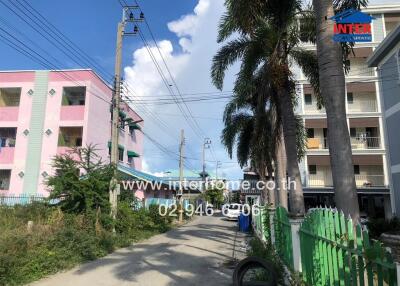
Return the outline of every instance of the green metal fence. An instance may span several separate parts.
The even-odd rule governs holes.
[[[293,269],[293,258],[292,239],[291,226],[289,220],[288,213],[286,209],[282,207],[277,207],[274,219],[275,246],[277,252],[282,259],[285,264],[291,269]]]
[[[304,280],[307,284],[314,285],[366,285],[370,286],[375,285],[381,286],[386,285],[390,286],[397,285],[396,276],[396,267],[390,255],[379,242],[375,242],[371,243],[367,230],[358,224],[355,226],[350,218],[345,218],[344,214],[330,209],[318,209],[307,215],[300,228],[300,243],[302,274]]]

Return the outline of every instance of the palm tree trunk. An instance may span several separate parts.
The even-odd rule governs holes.
[[[288,208],[288,201],[286,185],[285,183],[286,179],[286,152],[285,150],[283,134],[282,134],[280,139],[276,148],[276,152],[275,156],[276,160],[275,177],[276,185],[278,186],[277,191],[276,197],[279,205],[283,207],[287,210]]]
[[[282,122],[285,146],[287,158],[288,187],[290,206],[290,212],[292,216],[304,216],[305,210],[303,193],[297,154],[297,149],[296,130],[297,126],[294,112],[294,108],[289,90],[289,85],[290,84],[285,84],[282,90],[278,91],[279,96],[280,112],[282,118]],[[289,79],[286,79],[287,83]]]
[[[313,0],[314,9],[316,14],[317,28],[317,51],[319,70],[319,78],[322,94],[327,115],[328,139],[333,182],[335,193],[335,197],[336,207],[341,210],[347,215],[350,215],[354,220],[358,220],[359,216],[359,208],[352,159],[352,154],[345,107],[345,80],[342,59],[342,54],[341,45],[333,41],[333,28],[332,21],[328,19],[334,15],[334,11],[332,5],[332,0]]]

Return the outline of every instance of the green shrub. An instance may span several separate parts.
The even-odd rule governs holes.
[[[277,279],[280,285],[285,285],[281,283],[283,283],[285,274],[284,267],[282,263],[276,253],[271,244],[265,245],[261,240],[257,238],[254,238],[250,240],[249,245],[250,246],[247,252],[248,257],[249,256],[255,256],[264,259],[274,265],[274,268],[277,275]]]
[[[133,210],[129,202],[119,202],[117,219],[115,223],[116,234],[111,233],[113,223],[108,213],[103,213],[99,210],[78,214],[64,212],[59,208],[43,204],[33,204],[25,206],[5,207],[0,207],[0,285],[21,285],[74,266],[78,264],[104,256],[113,251],[117,248],[127,246],[134,242],[169,229],[170,220],[159,215],[155,208]],[[30,220],[34,222],[32,231],[28,231],[26,223]]]

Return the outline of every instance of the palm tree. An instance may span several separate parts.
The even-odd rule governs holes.
[[[221,19],[218,41],[222,42],[235,33],[239,34],[238,38],[230,41],[223,46],[214,57],[211,74],[213,81],[217,88],[222,89],[225,70],[236,61],[241,60],[241,67],[237,77],[237,82],[249,82],[255,72],[263,70],[262,74],[267,77],[274,95],[274,102],[282,122],[283,135],[287,158],[287,172],[289,180],[296,183],[288,185],[290,196],[291,214],[299,216],[304,215],[304,202],[298,160],[299,135],[304,134],[304,128],[299,128],[299,122],[294,112],[295,92],[295,86],[290,69],[290,61],[295,61],[303,70],[305,74],[318,92],[318,79],[316,57],[312,52],[302,50],[299,46],[299,27],[297,18],[301,11],[301,1],[293,0],[274,0],[262,1],[226,0],[227,12]]]
[[[243,167],[249,164],[255,168],[260,180],[266,184],[265,179],[267,176],[272,179],[273,169],[273,159],[276,143],[276,138],[279,138],[280,124],[277,120],[274,109],[267,105],[268,100],[265,93],[261,93],[257,91],[256,78],[251,84],[238,82],[234,89],[235,94],[231,101],[226,106],[223,119],[225,124],[221,137],[222,141],[226,148],[231,159],[235,145],[237,153],[236,156],[241,167]],[[275,198],[273,190],[268,190],[264,187],[261,198],[263,203],[269,203],[275,206]]]
[[[352,47],[351,45],[337,43],[332,40],[333,36],[333,28],[329,18],[335,15],[335,9],[340,11],[350,8],[355,8],[359,9],[361,5],[365,6],[368,2],[364,0],[359,1],[353,0],[335,0],[333,5],[333,0],[313,0],[313,4],[316,18],[316,38],[319,72],[319,79],[321,83],[321,93],[326,111],[327,117],[328,139],[333,182],[335,193],[335,199],[337,208],[342,210],[345,214],[349,214],[356,221],[359,217],[359,207],[352,161],[352,154],[345,109],[345,72],[343,64],[346,60],[348,54]]]

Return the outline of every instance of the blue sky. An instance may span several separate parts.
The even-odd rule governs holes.
[[[177,85],[183,94],[206,92],[216,92],[210,81],[210,71],[211,60],[219,46],[216,42],[217,24],[224,11],[223,0],[138,0],[155,36],[161,51],[176,81]],[[83,50],[98,62],[109,74],[113,74],[116,31],[117,22],[121,19],[121,7],[117,0],[79,0],[58,1],[42,0],[0,0],[0,27],[4,28],[4,21],[11,24],[42,48],[48,57],[52,56],[61,62],[60,68],[71,68],[88,67],[78,65],[58,51],[27,24],[4,6],[2,2],[10,5],[10,1],[16,4],[27,1]],[[144,160],[144,170],[161,175],[164,171],[178,169],[177,153],[180,129],[185,129],[186,139],[185,153],[187,158],[187,168],[191,170],[201,170],[201,154],[202,136],[197,136],[181,115],[176,105],[164,106],[150,105],[143,107],[133,103],[132,107],[145,119],[145,132],[169,150],[166,154],[148,140],[145,141]],[[130,37],[124,40],[123,64],[125,79],[140,99],[152,98],[169,94],[166,89],[139,37]],[[206,151],[207,171],[214,172],[216,163],[211,161],[219,160],[223,162],[220,173],[229,179],[238,179],[243,175],[235,160],[229,159],[220,141],[220,134],[223,126],[221,119],[226,100],[187,104],[204,134],[212,139],[212,149]],[[31,69],[44,69],[40,66],[2,43],[0,38],[0,70]],[[233,67],[227,74],[224,90],[230,92],[237,67]],[[166,75],[167,72],[157,51],[153,45],[152,50]],[[150,37],[144,25],[140,27],[149,41]],[[160,125],[148,112],[156,115],[162,123]],[[23,11],[29,15],[30,9]],[[370,1],[371,5],[379,2]],[[387,3],[394,1],[378,1]]]
[[[199,5],[199,0],[147,0],[139,2],[175,79],[183,94],[216,91],[210,82],[209,70],[212,56],[217,49],[216,38],[216,29],[219,18],[223,11],[223,0],[205,0]],[[121,7],[117,0],[99,1],[90,0],[80,1],[75,0],[63,1],[38,0],[32,1],[26,0],[37,10],[83,50],[99,63],[109,74],[113,74],[116,31],[117,22],[121,19]],[[145,120],[145,132],[157,140],[170,151],[176,153],[178,149],[179,130],[183,128],[186,133],[186,144],[187,168],[193,170],[201,169],[201,151],[202,138],[198,137],[179,114],[179,110],[173,106],[163,107],[147,106],[147,110],[157,114],[168,128],[168,135],[149,115],[132,105]],[[169,94],[163,85],[153,63],[149,61],[147,52],[143,48],[143,43],[139,37],[129,37],[124,40],[123,66],[126,72],[126,79],[134,91],[142,98]],[[215,171],[215,158],[223,162],[221,174],[234,179],[241,177],[241,172],[236,163],[228,158],[220,142],[219,136],[222,126],[221,120],[224,102],[211,103],[189,104],[188,105],[205,135],[211,138],[213,147],[206,152],[207,167],[210,172]],[[8,0],[0,0],[0,27],[10,29],[4,23],[8,23],[18,29],[16,36],[21,37],[21,33],[41,47],[48,54],[57,59],[61,63],[58,68],[78,68],[87,66],[77,64],[58,50],[27,24],[6,7],[3,3],[15,9]],[[144,170],[157,173],[178,168],[177,157],[163,152],[146,139],[144,155]],[[0,41],[1,70],[32,69],[44,69],[41,65],[25,57]],[[143,25],[143,32],[149,41],[151,36]],[[25,0],[12,0],[16,4]],[[24,12],[30,14],[30,10],[25,8]],[[29,22],[29,18],[23,17]],[[161,64],[161,58],[157,59]]]
[[[60,1],[40,0],[32,1],[28,0],[31,5],[48,19],[52,23],[84,50],[98,61],[111,73],[114,71],[114,58],[116,26],[121,17],[121,7],[117,0],[98,1],[92,0],[81,1],[77,0]],[[139,1],[139,3],[144,11],[153,31],[157,38],[169,38],[174,40],[174,34],[168,30],[166,23],[176,19],[185,14],[192,11],[197,2],[196,0],[170,0],[166,1],[154,0]],[[42,68],[38,64],[22,56],[17,52],[1,43],[0,44],[0,50],[2,57],[0,69],[31,69]],[[54,49],[54,47],[45,41],[0,2],[0,17],[18,27],[21,31],[40,43],[40,45],[47,49]],[[142,45],[140,38],[132,38],[125,41],[124,58],[124,63],[129,61],[132,50]],[[72,63],[62,55],[53,51],[61,59],[67,68],[74,68],[78,67],[76,63]],[[9,0],[1,0],[9,6]]]

